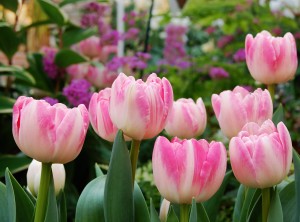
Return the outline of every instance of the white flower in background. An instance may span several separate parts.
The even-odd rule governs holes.
[[[218,19],[217,19],[212,22],[212,26],[219,27],[223,27],[224,23],[224,20],[220,18]]]
[[[177,17],[173,17],[170,22],[171,24],[175,24],[175,25],[188,27],[191,23],[190,19],[188,18],[190,17],[181,17],[183,18]]]
[[[161,26],[161,21],[163,20],[163,16],[155,16],[155,15],[151,18],[151,22],[150,24],[151,30],[158,30]]]

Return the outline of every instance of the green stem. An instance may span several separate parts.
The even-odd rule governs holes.
[[[135,140],[133,139],[131,143],[130,157],[131,161],[132,175],[132,185],[134,188],[135,174],[135,173],[137,166],[138,157],[140,145],[141,141],[137,140]]]
[[[270,188],[265,188],[263,189],[262,190],[262,222],[267,222],[269,210],[270,204]]]
[[[47,206],[48,193],[50,180],[51,170],[51,163],[42,163],[42,168],[40,184],[38,193],[36,206],[34,222],[39,222],[44,221],[45,217],[46,210]]]
[[[180,222],[187,222],[189,221],[189,217],[190,205],[186,204],[181,204],[180,207]]]
[[[272,101],[274,102],[275,90],[275,86],[277,85],[273,84],[271,84],[267,86],[269,92],[271,96]]]

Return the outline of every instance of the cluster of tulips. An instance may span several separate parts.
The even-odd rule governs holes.
[[[160,78],[155,74],[150,74],[145,82],[140,79],[136,80],[131,76],[120,73],[111,88],[107,88],[93,94],[88,109],[83,104],[71,109],[62,104],[49,105],[46,101],[20,96],[13,107],[13,135],[17,145],[25,154],[49,167],[53,163],[65,164],[75,159],[81,151],[90,122],[96,134],[106,140],[113,141],[119,129],[123,132],[126,140],[132,140],[131,160],[133,176],[133,181],[137,162],[139,145],[142,140],[157,137],[154,147],[152,159],[154,182],[162,196],[167,200],[173,203],[184,204],[191,204],[193,199],[197,202],[207,201],[219,188],[224,178],[227,165],[227,152],[223,143],[214,141],[210,142],[204,139],[193,139],[200,136],[205,130],[207,119],[205,107],[201,97],[195,102],[191,99],[182,98],[173,102],[173,93],[171,83],[165,78]],[[283,37],[272,37],[267,31],[263,31],[254,38],[251,34],[246,37],[246,59],[249,70],[255,80],[268,85],[270,91],[258,88],[253,93],[239,86],[231,90],[224,91],[218,95],[214,94],[211,99],[213,108],[223,134],[230,139],[229,146],[229,159],[234,174],[238,181],[248,187],[264,189],[269,188],[281,182],[288,174],[292,160],[292,145],[289,132],[282,121],[276,125],[272,122],[273,108],[272,97],[274,84],[286,82],[294,77],[297,67],[297,54],[295,40],[289,32]],[[174,139],[170,141],[165,136],[157,136],[163,130]]]

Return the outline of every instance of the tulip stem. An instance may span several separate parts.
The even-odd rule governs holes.
[[[180,207],[180,222],[187,222],[189,221],[189,217],[190,205],[186,204],[181,204]]]
[[[135,140],[133,139],[131,143],[130,157],[131,161],[132,175],[132,185],[134,188],[135,174],[137,166],[138,157],[140,145],[141,141],[137,140]]]
[[[46,212],[49,186],[50,182],[51,170],[51,163],[42,163],[42,168],[40,184],[38,193],[36,207],[35,211],[35,215],[34,222],[39,222],[44,221]]]
[[[262,222],[267,222],[269,210],[270,204],[270,188],[265,188],[263,189],[262,190]]]
[[[271,97],[271,98],[274,103],[275,91],[275,84],[269,84],[267,87]]]

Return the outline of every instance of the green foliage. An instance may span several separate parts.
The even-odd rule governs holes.
[[[4,176],[5,174],[6,168],[10,168],[10,172],[15,173],[23,170],[28,168],[29,165],[32,160],[32,159],[26,156],[22,153],[17,154],[19,155],[1,155],[0,158],[0,178]]]
[[[59,26],[61,26],[65,25],[66,21],[67,21],[67,17],[66,16],[63,12],[56,4],[49,0],[38,0],[39,3],[44,12],[46,13],[50,20],[51,21]]]
[[[68,49],[61,49],[56,55],[55,59],[55,63],[60,67],[66,67],[70,65],[78,63],[87,62],[87,58],[79,54],[72,50]]]
[[[97,30],[94,28],[83,29],[81,28],[75,27],[71,27],[65,31],[62,36],[63,44],[64,47],[69,47],[74,44],[89,37],[97,34]]]
[[[8,0],[10,1],[4,0],[0,0],[0,5],[1,5],[5,8],[10,10],[14,12],[17,11],[19,3],[18,4],[18,0]]]
[[[295,169],[295,185],[296,203],[296,209],[297,209],[295,213],[295,221],[300,221],[300,213],[298,209],[300,209],[300,158],[298,153],[293,149],[293,158]]]
[[[28,83],[33,85],[35,84],[35,80],[33,76],[30,73],[23,69],[16,66],[0,66],[0,76],[2,75],[13,76]]]
[[[10,60],[17,50],[19,45],[20,41],[17,35],[11,27],[7,24],[2,22],[1,24],[0,22],[0,34],[1,32],[0,39],[0,50],[4,52],[4,53],[8,58]]]
[[[0,114],[3,113],[11,113],[12,111],[13,106],[15,102],[15,100],[11,98],[3,96],[0,95]]]

